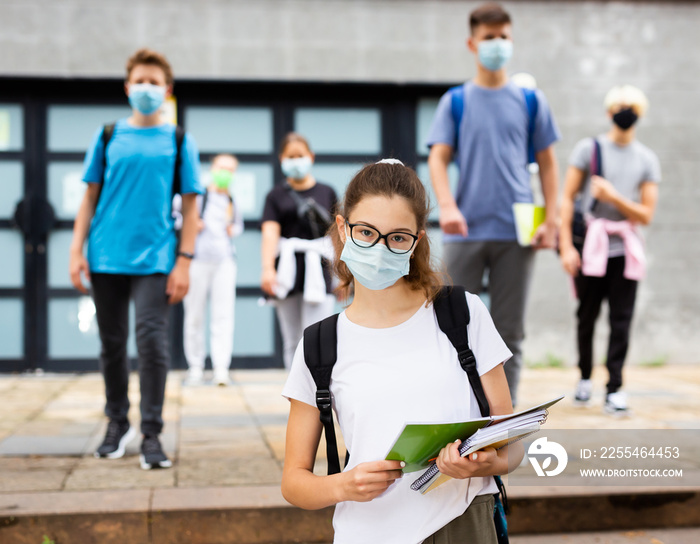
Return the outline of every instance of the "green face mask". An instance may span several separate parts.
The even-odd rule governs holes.
[[[229,186],[233,180],[233,173],[228,170],[222,169],[220,170],[212,171],[212,181],[215,186],[220,189],[224,190],[228,190]]]

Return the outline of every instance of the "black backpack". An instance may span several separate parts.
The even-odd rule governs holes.
[[[575,208],[572,220],[572,241],[575,248],[581,253],[583,248],[587,228],[585,214],[580,208]],[[593,143],[591,161],[589,169],[589,176],[597,175],[603,176],[602,156],[600,143],[597,138],[593,138]],[[590,212],[594,212],[598,204],[597,199],[593,199],[590,205]]]
[[[341,472],[337,444],[333,421],[330,382],[333,367],[337,359],[337,323],[339,314],[335,314],[306,328],[303,337],[304,359],[316,385],[316,401],[325,435],[329,475]],[[490,416],[490,410],[477,368],[475,356],[469,345],[467,327],[470,321],[470,314],[463,286],[443,286],[433,304],[440,329],[448,338],[457,351],[460,364],[467,375],[483,417]],[[508,543],[507,526],[505,515],[508,509],[505,488],[499,476],[493,476],[500,491],[495,496],[494,520],[500,544]],[[349,452],[346,452],[345,467],[349,459]]]
[[[310,228],[313,240],[325,236],[333,221],[331,214],[311,197],[303,197],[287,183],[285,182],[285,188],[295,203],[299,220],[307,223]]]
[[[180,126],[176,124],[175,133],[176,154],[173,178],[173,195],[180,193],[181,189],[180,169],[182,160],[181,157],[181,150],[184,139],[185,133],[184,129]],[[104,125],[102,135],[103,148],[102,165],[102,183],[104,183],[104,177],[106,169],[106,161],[107,147],[114,134],[115,124],[112,123]],[[101,193],[102,184],[100,187],[100,195]]]

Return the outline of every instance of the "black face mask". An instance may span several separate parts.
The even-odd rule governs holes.
[[[623,130],[627,130],[633,126],[638,119],[638,115],[637,115],[632,108],[624,108],[619,111],[613,115],[612,120],[619,128]]]

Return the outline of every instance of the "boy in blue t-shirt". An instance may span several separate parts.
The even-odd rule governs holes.
[[[477,75],[462,87],[463,107],[460,118],[453,109],[453,96],[449,91],[440,100],[428,137],[430,174],[440,211],[440,225],[444,233],[444,262],[453,281],[474,293],[481,292],[484,273],[488,269],[491,314],[498,331],[514,355],[505,368],[514,405],[522,360],[521,345],[524,335],[525,302],[532,268],[533,248],[553,248],[555,241],[558,174],[553,145],[560,136],[544,95],[537,89],[532,97],[534,108],[530,107],[522,90],[509,80],[505,67],[512,54],[513,47],[510,15],[499,5],[490,2],[472,11],[469,22],[471,33],[466,45],[476,58]],[[513,203],[532,203],[533,199],[528,168],[528,146],[533,148],[538,165],[546,211],[546,220],[536,231],[531,248],[518,245],[512,208]],[[459,181],[455,195],[451,193],[447,169],[455,153],[459,171]]]
[[[104,440],[95,453],[96,457],[117,458],[124,456],[125,446],[136,435],[127,418],[130,405],[128,397],[129,365],[127,350],[129,301],[134,300],[141,398],[141,468],[168,468],[172,464],[163,451],[158,437],[163,427],[162,413],[166,379],[170,361],[168,334],[169,304],[179,303],[188,291],[190,262],[193,256],[198,216],[195,204],[196,195],[202,191],[198,178],[199,166],[198,152],[194,140],[186,133],[180,147],[179,185],[182,196],[183,224],[179,252],[171,212],[177,152],[176,126],[162,122],[160,107],[172,92],[173,80],[171,67],[162,54],[142,48],[127,60],[125,90],[133,110],[131,117],[117,121],[105,150],[102,126],[96,133],[85,157],[83,178],[87,188],[75,222],[70,254],[70,274],[73,285],[81,292],[88,293],[81,276],[91,282],[101,342],[100,366],[105,380],[106,402],[105,413],[110,420]],[[82,252],[87,238],[87,260]]]

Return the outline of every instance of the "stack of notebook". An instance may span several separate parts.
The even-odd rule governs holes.
[[[462,440],[459,450],[463,457],[471,453],[487,447],[498,449],[538,431],[547,418],[547,409],[564,397],[563,396],[514,414],[499,415],[462,422],[429,424],[406,424],[385,459],[405,461],[406,465],[403,472],[412,472],[427,468],[424,473],[411,485],[412,489],[425,493],[447,481],[451,478],[440,473],[434,461],[441,449],[451,442]]]

